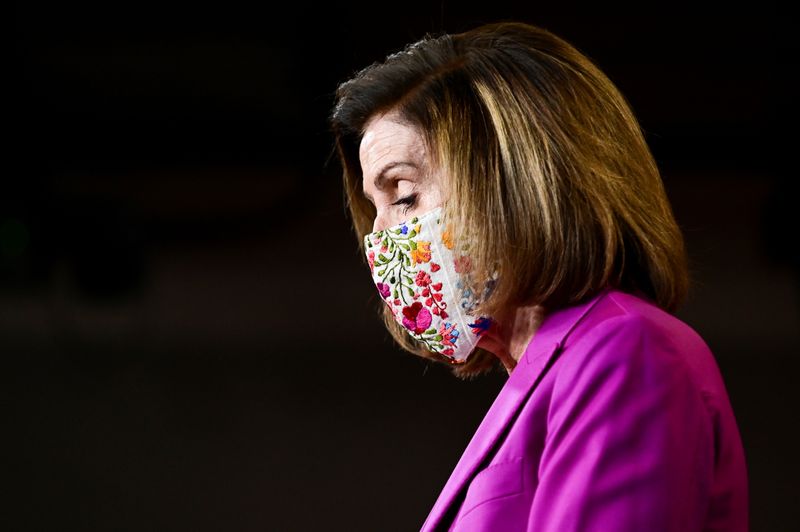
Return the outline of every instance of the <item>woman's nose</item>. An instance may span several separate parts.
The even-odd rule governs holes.
[[[386,227],[384,223],[383,224],[383,219],[381,215],[377,215],[374,220],[373,224],[373,228],[372,231],[375,232],[379,231],[385,228]]]
[[[391,221],[385,212],[381,211],[376,214],[373,224],[373,233],[387,228],[393,225]]]

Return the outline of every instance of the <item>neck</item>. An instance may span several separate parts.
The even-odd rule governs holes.
[[[496,320],[488,330],[482,334],[481,339],[477,345],[498,357],[510,374],[521,358],[544,318],[544,309],[540,305],[518,307],[506,315]]]

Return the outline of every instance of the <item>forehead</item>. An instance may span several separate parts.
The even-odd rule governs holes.
[[[359,149],[359,154],[363,175],[366,178],[379,170],[381,166],[392,163],[395,159],[421,163],[425,156],[425,150],[424,139],[416,127],[403,122],[396,113],[388,113],[372,118],[366,125]]]

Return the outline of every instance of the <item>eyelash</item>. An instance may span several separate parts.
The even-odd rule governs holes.
[[[413,194],[406,197],[402,198],[394,203],[396,205],[404,204],[406,206],[403,210],[404,213],[407,213],[410,208],[414,205],[417,195],[418,194]]]

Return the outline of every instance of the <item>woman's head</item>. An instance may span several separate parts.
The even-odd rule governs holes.
[[[498,283],[476,311],[489,316],[499,316],[516,307],[536,304],[548,309],[579,302],[609,285],[644,292],[665,310],[675,310],[687,292],[686,260],[682,237],[673,216],[656,165],[630,107],[611,81],[579,51],[545,29],[518,23],[486,25],[461,34],[427,37],[367,68],[339,87],[331,122],[344,172],[345,195],[359,241],[368,233],[440,205],[454,242],[468,243],[472,268],[467,283],[479,283],[496,272]],[[395,339],[407,350],[422,356],[440,359],[409,338],[384,304],[384,321]],[[494,366],[494,356],[481,351],[453,371],[464,378]],[[406,210],[409,195],[416,193],[416,205]]]

